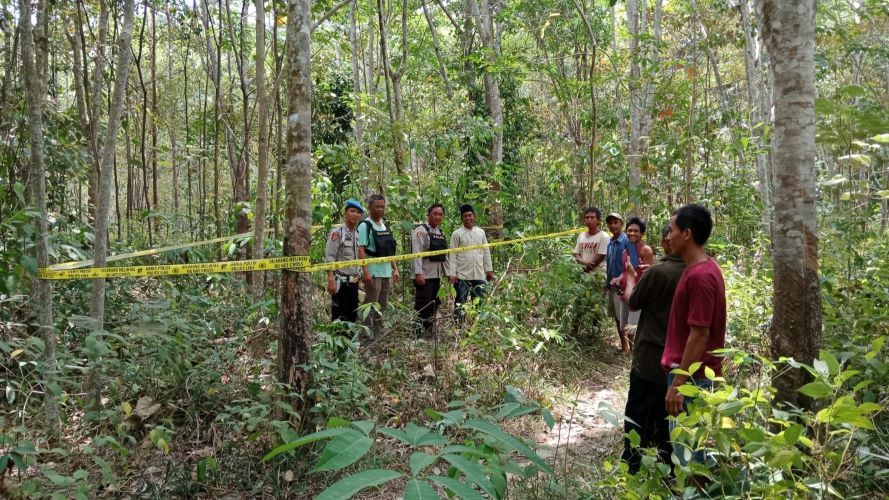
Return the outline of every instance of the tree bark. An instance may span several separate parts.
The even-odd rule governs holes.
[[[775,171],[775,197],[773,235],[773,254],[774,278],[773,318],[770,333],[773,358],[785,356],[810,365],[817,355],[821,342],[821,298],[818,271],[818,241],[815,199],[816,190],[815,131],[815,0],[788,2],[774,0],[757,0],[756,5],[759,16],[762,36],[769,54],[774,83],[774,131],[772,137],[773,164]],[[780,371],[773,381],[777,391],[777,400],[798,406],[809,407],[813,403],[797,391],[808,379],[808,373],[800,368]]]
[[[131,59],[131,44],[134,20],[134,0],[125,0],[124,9],[124,23],[118,39],[118,56],[112,100],[101,155],[99,182],[99,193],[94,250],[94,267],[105,267],[108,248],[108,232],[111,200],[112,172],[117,142],[117,135],[124,103]],[[94,329],[99,330],[104,328],[105,298],[105,279],[93,280],[90,314],[94,322]],[[93,410],[100,407],[98,378],[93,371],[89,389]]]
[[[383,10],[383,0],[377,0],[378,14],[380,29],[380,47],[385,76],[391,81],[392,87],[391,98],[388,99],[390,120],[392,129],[394,162],[398,174],[404,173],[405,155],[402,88],[401,79],[405,73],[408,53],[407,40],[407,17],[408,9],[407,0],[402,0],[401,15],[402,43],[402,53],[397,71],[393,70],[389,56],[388,43],[388,31]]]
[[[357,151],[359,155],[363,155],[363,135],[364,127],[362,106],[363,108],[363,101],[361,79],[361,71],[359,62],[361,53],[359,48],[357,22],[356,19],[358,0],[353,0],[350,9],[350,42],[352,50],[353,101],[352,109],[355,123],[354,130]]]
[[[178,151],[178,146],[175,119],[176,115],[175,111],[176,107],[172,105],[169,110],[168,123],[168,132],[170,140],[171,152],[170,152],[172,183],[172,208],[175,215],[179,214],[180,201]],[[169,4],[166,11],[168,36],[167,34],[167,75],[168,81],[171,86],[174,80],[174,63],[173,34],[174,26],[173,19]],[[186,122],[185,126],[186,136],[188,135],[187,104],[188,98],[187,81],[188,40],[187,38],[184,56],[184,76],[186,87],[183,97],[183,101],[186,109]],[[171,104],[175,102],[175,98],[170,100]],[[190,37],[190,30],[188,30],[187,37]]]
[[[44,63],[48,49],[48,35],[45,30],[48,13],[46,0],[39,0],[37,5],[36,24],[32,31],[31,22],[31,0],[20,0],[19,7],[21,27],[21,45],[23,64],[23,75],[27,91],[26,96],[28,107],[30,155],[30,187],[28,191],[32,197],[30,204],[35,207],[38,214],[33,218],[37,229],[37,239],[34,251],[38,267],[47,267],[49,263],[48,225],[45,177],[45,161],[43,115],[43,106],[45,97],[46,67]],[[46,365],[44,376],[44,415],[47,434],[54,440],[60,433],[58,400],[56,392],[57,364],[55,353],[56,342],[52,304],[52,282],[48,280],[36,280],[34,284],[35,308],[39,333],[44,344],[44,361]]]
[[[265,61],[266,57],[265,42],[265,19],[264,0],[255,0],[256,10],[256,76],[255,80],[256,90],[258,133],[257,147],[258,151],[257,164],[257,187],[256,204],[254,212],[254,232],[253,259],[259,259],[263,257],[266,206],[267,200],[269,135],[268,112],[268,98],[265,79]],[[253,278],[253,288],[254,300],[259,301],[262,296],[264,287],[263,272],[255,272]]]
[[[312,85],[310,73],[311,49],[311,0],[288,0],[287,29],[288,89],[289,103],[287,133],[288,158],[284,173],[286,190],[284,256],[309,255],[311,240],[311,187],[312,173],[311,150],[312,133],[311,126],[311,107]],[[281,327],[278,348],[278,380],[288,385],[299,397],[292,402],[297,411],[306,410],[309,406],[305,398],[310,375],[302,368],[311,361],[312,327],[311,300],[313,287],[310,274],[283,269],[281,295]]]

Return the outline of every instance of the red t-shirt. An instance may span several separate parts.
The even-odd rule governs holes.
[[[661,366],[667,372],[678,366],[681,362],[690,331],[690,326],[710,327],[709,336],[701,362],[714,370],[717,375],[721,375],[722,359],[711,354],[713,350],[723,348],[725,344],[726,318],[725,286],[721,270],[715,260],[709,259],[685,268],[677,286],[671,308],[664,351],[661,360]],[[692,375],[703,377],[703,369]]]

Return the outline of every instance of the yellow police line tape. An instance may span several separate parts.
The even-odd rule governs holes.
[[[131,277],[149,277],[175,275],[227,273],[235,272],[266,271],[289,269],[301,272],[313,272],[333,270],[342,268],[400,261],[494,247],[531,241],[556,238],[580,233],[586,229],[579,228],[559,232],[492,242],[477,245],[416,253],[309,265],[309,256],[296,256],[213,263],[110,267],[78,269],[64,269],[42,268],[38,271],[38,278],[49,280],[89,279]]]
[[[115,255],[107,257],[106,262],[113,262],[138,257],[154,255],[171,251],[188,249],[194,247],[220,243],[240,238],[253,237],[254,231],[242,233],[211,239],[139,251]],[[48,266],[47,270],[53,271],[82,268],[92,266],[95,261],[91,259],[86,260],[74,261]],[[317,225],[311,227],[312,232],[322,228],[323,226]],[[271,232],[274,228],[267,228],[264,232]]]

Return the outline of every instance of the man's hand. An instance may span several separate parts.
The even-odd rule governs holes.
[[[493,271],[487,271],[486,274],[486,280],[489,282],[494,280],[494,275]]]
[[[675,377],[674,382],[668,389],[665,399],[665,408],[668,415],[676,416],[683,412],[684,397],[678,390],[678,386],[683,384],[677,384]]]
[[[369,270],[365,269],[364,274],[364,279],[365,283],[370,284],[373,280],[373,278]]]
[[[417,286],[423,286],[425,283],[425,276],[422,274],[416,274],[415,277],[414,281]]]
[[[400,278],[400,274],[397,268],[393,268],[393,274],[392,276],[395,281],[398,281]]]
[[[337,287],[336,283],[334,279],[328,279],[327,285],[327,289],[328,293],[332,295],[336,293],[337,291]]]
[[[457,277],[455,276],[448,276],[448,278],[449,282],[453,285],[456,285],[457,281]]]

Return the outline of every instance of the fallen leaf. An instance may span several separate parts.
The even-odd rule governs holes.
[[[284,480],[287,482],[292,482],[294,479],[294,474],[292,470],[287,470],[284,475]]]
[[[137,402],[136,408],[133,413],[140,418],[144,420],[154,415],[160,410],[161,404],[159,403],[155,403],[151,397],[147,396],[142,396]]]

